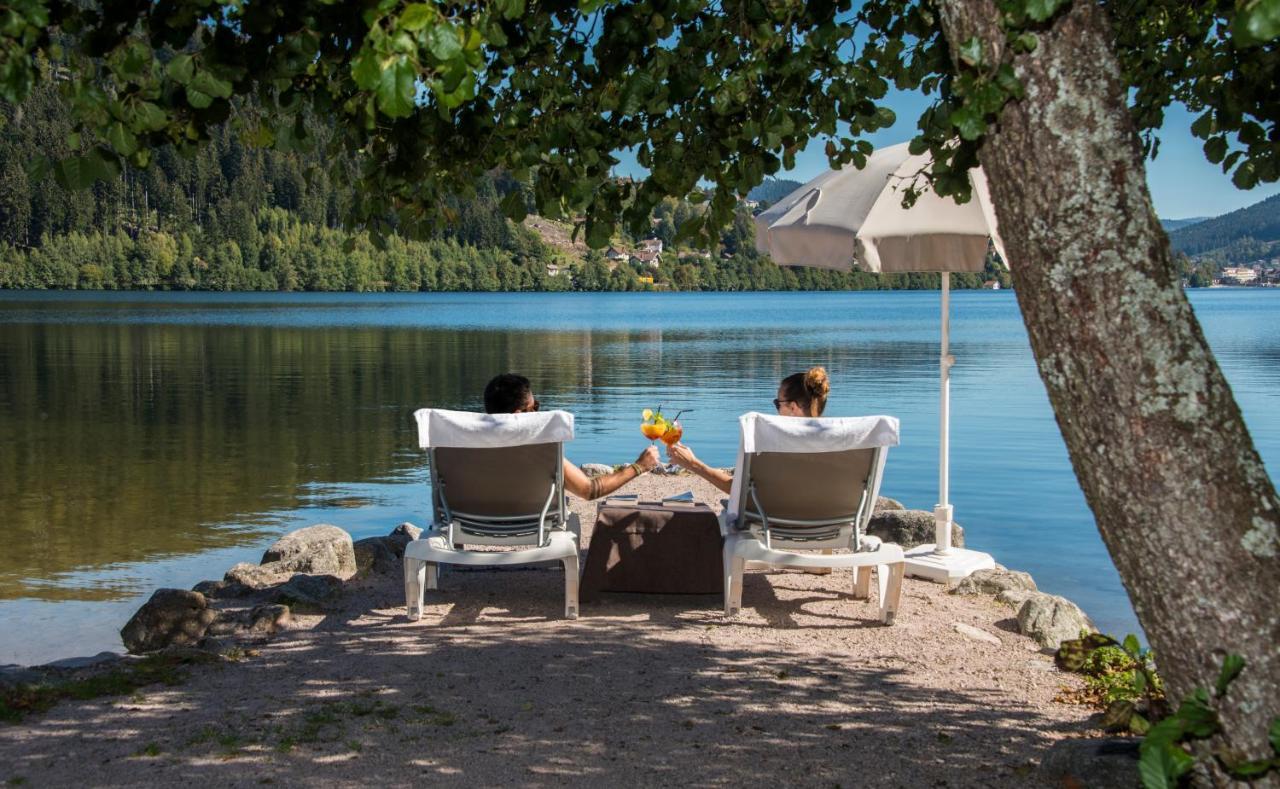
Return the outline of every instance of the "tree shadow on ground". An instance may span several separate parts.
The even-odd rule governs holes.
[[[956,688],[912,677],[911,661],[879,657],[854,662],[847,652],[795,655],[785,641],[790,628],[820,626],[796,621],[821,594],[781,600],[765,577],[747,586],[744,601],[766,621],[746,627],[746,640],[718,639],[717,628],[743,626],[722,618],[719,597],[698,596],[702,609],[676,598],[655,606],[655,596],[613,596],[575,622],[559,619],[563,578],[559,573],[453,574],[442,592],[428,592],[426,617],[418,623],[405,618],[399,578],[376,578],[311,630],[289,632],[247,662],[199,672],[181,687],[148,689],[138,698],[64,704],[39,718],[0,732],[0,778],[24,778],[33,784],[59,783],[70,754],[82,760],[91,783],[345,784],[430,782],[459,783],[694,785],[776,781],[818,785],[1023,785],[1033,761],[1062,726],[1011,695],[978,688]],[[875,604],[850,601],[848,616],[825,617],[826,627],[865,628],[874,624]],[[829,594],[849,596],[834,579]]]

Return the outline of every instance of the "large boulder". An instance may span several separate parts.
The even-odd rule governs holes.
[[[991,568],[976,571],[963,579],[951,590],[951,594],[966,595],[977,595],[982,594],[995,596],[1009,590],[1030,591],[1037,591],[1037,586],[1029,573],[1004,569]]]
[[[296,574],[285,583],[276,589],[271,599],[303,612],[321,610],[341,595],[344,580],[332,575]]]
[[[1017,612],[1017,620],[1020,632],[1031,637],[1043,647],[1055,650],[1066,640],[1079,638],[1081,631],[1093,632],[1097,629],[1080,608],[1065,598],[1040,592],[1029,595]]]
[[[372,573],[383,574],[396,572],[400,566],[400,558],[397,557],[395,547],[389,537],[371,537],[355,541],[353,545],[358,575],[363,577]]]
[[[210,608],[205,597],[198,592],[176,589],[159,589],[133,616],[120,631],[122,640],[129,653],[137,654],[154,651],[171,646],[195,646],[203,637],[210,624],[217,618],[217,612]]]
[[[590,478],[606,475],[613,472],[613,467],[604,464],[596,463],[584,463],[580,467],[584,474]]]
[[[253,589],[239,582],[224,580],[206,580],[198,583],[192,587],[192,591],[198,592],[211,599],[221,599],[239,597],[252,593]]]
[[[422,529],[409,522],[404,522],[397,526],[386,538],[391,546],[395,550],[397,558],[403,558],[404,552],[408,544],[420,538],[423,533]]]
[[[293,531],[287,534],[266,550],[261,561],[262,566],[270,566],[276,571],[281,572],[336,576],[344,579],[353,576],[357,569],[352,539],[348,533],[334,525],[320,524]]]
[[[254,607],[249,614],[249,632],[255,635],[271,635],[287,626],[291,621],[291,610],[289,606],[281,604],[265,604]]]
[[[875,502],[874,511],[876,513],[887,511],[900,511],[905,509],[904,505],[900,502],[891,498],[879,496]]]
[[[885,510],[874,512],[866,533],[879,537],[886,542],[895,543],[907,549],[926,543],[934,543],[935,525],[933,514],[922,510]],[[959,523],[952,523],[952,546],[957,547],[964,547],[964,533]]]
[[[251,563],[243,562],[235,565],[224,574],[224,581],[229,585],[243,587],[249,590],[256,591],[276,586],[288,580],[292,574],[283,570],[280,565],[273,563],[269,565],[256,565]]]

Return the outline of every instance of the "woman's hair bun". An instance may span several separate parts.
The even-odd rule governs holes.
[[[812,398],[819,399],[824,398],[828,395],[830,388],[828,374],[824,367],[820,366],[816,366],[809,369],[804,376],[804,384],[806,391]]]

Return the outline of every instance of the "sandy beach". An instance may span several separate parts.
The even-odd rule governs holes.
[[[1084,734],[1090,709],[1052,701],[1062,688],[1078,684],[1015,627],[1012,610],[985,596],[954,596],[938,585],[908,579],[896,625],[884,628],[876,619],[876,601],[851,600],[849,573],[749,572],[740,616],[726,620],[719,596],[608,595],[583,607],[580,620],[562,620],[563,578],[556,570],[445,573],[440,592],[428,592],[425,615],[416,623],[405,618],[401,577],[388,573],[350,581],[340,601],[322,615],[296,616],[291,628],[251,648],[240,660],[198,666],[178,685],[150,685],[131,695],[63,702],[16,725],[0,725],[0,780],[31,785],[175,785],[195,779],[202,785],[520,784],[720,785],[757,780],[819,786],[1021,786],[1033,782],[1037,765],[1054,740]],[[647,497],[688,489],[710,504],[720,495],[697,479],[648,475],[625,489]],[[595,504],[575,502],[589,540]],[[958,632],[957,623],[976,627],[998,640],[998,645]]]

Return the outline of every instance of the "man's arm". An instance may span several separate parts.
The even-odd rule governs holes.
[[[591,500],[605,496],[615,491],[623,485],[655,467],[658,462],[658,453],[655,447],[649,446],[634,463],[605,475],[590,478],[575,465],[567,460],[564,461],[564,475],[565,489],[576,496],[587,500]]]

